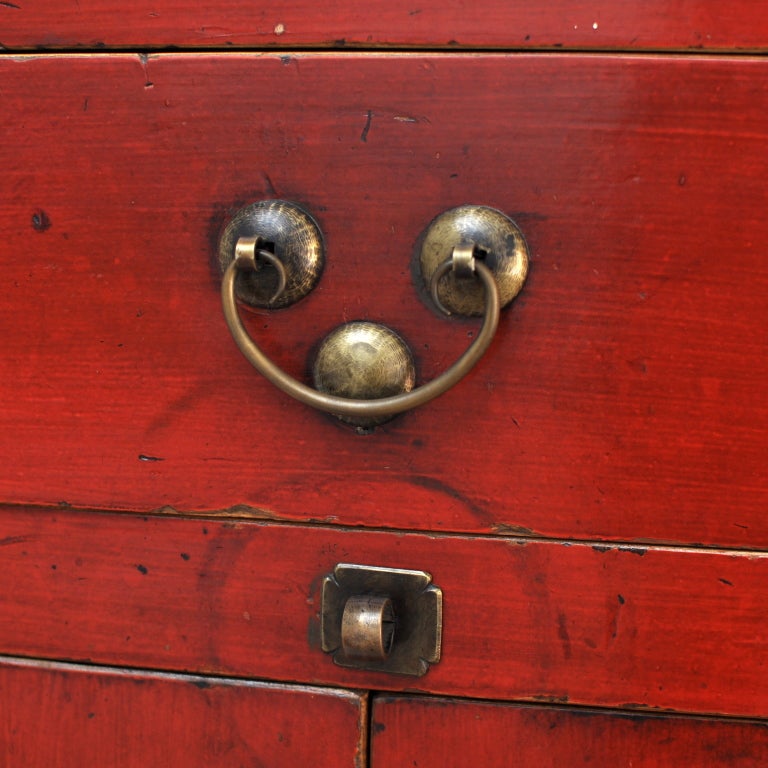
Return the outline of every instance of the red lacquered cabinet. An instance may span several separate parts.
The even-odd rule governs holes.
[[[765,595],[768,582],[768,394],[768,217],[768,16],[752,3],[504,3],[338,4],[142,3],[118,10],[95,0],[0,4],[2,334],[0,343],[0,753],[8,766],[644,766],[763,766],[768,764],[768,682]],[[286,296],[295,285],[284,211],[299,211],[310,251],[325,257],[308,270],[315,284],[304,298],[283,308],[232,303],[228,310],[283,378],[310,384],[322,340],[339,324],[362,321],[390,326],[411,350],[414,392],[441,378],[468,346],[488,345],[472,369],[444,393],[381,424],[357,428],[288,396],[248,364],[228,329],[221,297],[223,268],[238,288],[277,285],[275,262],[288,263]],[[521,235],[480,235],[466,222],[447,247],[446,283],[477,293],[484,318],[442,315],[423,276],[436,218],[469,205],[517,226]],[[491,337],[493,289],[474,286],[515,242],[528,275]],[[362,365],[358,358],[327,368],[347,383]]]

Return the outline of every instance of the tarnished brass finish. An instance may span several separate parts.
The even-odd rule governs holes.
[[[297,204],[280,200],[258,201],[238,211],[225,228],[219,240],[218,260],[223,275],[235,259],[238,247],[253,247],[262,258],[256,260],[256,269],[242,271],[237,280],[237,298],[250,306],[276,308],[290,306],[308,294],[318,282],[324,265],[324,249],[322,235],[316,221]],[[274,262],[263,257],[264,252],[273,254],[283,268],[284,288],[280,290],[281,276],[274,268]]]
[[[339,397],[367,400],[367,401],[396,396],[411,391],[415,385],[415,365],[409,348],[399,335],[385,326],[365,321],[357,321],[340,326],[330,333],[319,347],[313,368],[314,384],[319,391]],[[343,420],[361,427],[371,427],[388,420],[391,416],[339,416]]]
[[[432,221],[423,236],[419,257],[419,266],[426,286],[430,285],[434,274],[457,249],[464,256],[469,248],[474,257],[491,270],[498,289],[501,307],[508,305],[521,289],[526,279],[529,259],[528,250],[524,237],[515,223],[500,211],[484,206],[464,205],[445,212]],[[470,316],[482,315],[485,311],[486,303],[481,286],[464,280],[460,271],[454,269],[453,273],[444,277],[438,287],[438,306],[451,313]]]
[[[425,674],[431,665],[440,661],[442,626],[442,590],[431,583],[431,576],[425,572],[339,563],[323,580],[321,612],[321,646],[323,651],[333,654],[334,662],[340,666],[418,676]]]
[[[482,285],[485,293],[485,308],[482,325],[474,341],[455,363],[435,379],[414,389],[392,396],[384,396],[371,400],[348,398],[321,392],[298,381],[274,364],[248,334],[238,313],[235,291],[237,277],[243,271],[255,271],[259,268],[256,254],[243,247],[242,256],[232,261],[225,271],[221,287],[222,303],[225,320],[239,349],[252,365],[274,385],[296,399],[319,410],[359,421],[384,419],[427,403],[445,392],[466,375],[482,357],[493,339],[498,325],[500,308],[497,288],[491,271],[480,261],[475,260],[474,273]],[[436,273],[438,277],[452,269],[452,255],[441,265]]]
[[[350,597],[346,602],[342,616],[341,633],[342,648],[346,657],[379,661],[384,661],[390,654],[394,640],[395,618],[391,601],[388,597],[368,595]]]

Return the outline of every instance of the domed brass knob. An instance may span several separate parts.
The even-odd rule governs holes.
[[[342,325],[330,333],[322,343],[317,353],[313,369],[315,387],[320,391],[334,396],[368,401],[396,396],[411,391],[415,385],[415,365],[409,348],[399,335],[385,326],[370,322],[358,321]],[[340,416],[341,419],[361,427],[373,427],[386,421],[390,417],[373,415],[369,418]]]

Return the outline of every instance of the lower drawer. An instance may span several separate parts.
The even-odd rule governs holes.
[[[402,697],[382,697],[375,700],[373,706],[371,766],[417,765],[421,768],[442,768],[448,765],[481,765],[485,768],[508,768],[512,766],[534,766],[538,768],[576,768],[600,766],[642,768],[662,766],[666,768],[741,768],[765,766],[768,753],[768,727],[761,723],[647,714],[610,714],[593,710],[572,710],[556,707],[533,707],[444,699],[421,699]],[[411,762],[402,762],[405,754]]]
[[[359,766],[365,758],[366,697],[353,692],[176,675],[25,661],[0,658],[0,740],[4,765],[34,768],[82,768],[169,766],[209,768],[216,766],[262,766],[293,768],[302,764],[335,768]]]
[[[749,716],[767,716],[765,605],[768,554],[656,547],[631,547],[499,537],[444,536],[242,521],[8,508],[0,510],[0,653],[94,663],[390,691],[406,690],[469,697]],[[338,667],[320,648],[321,579],[339,563],[351,563],[428,571],[443,592],[442,658],[420,678]]]

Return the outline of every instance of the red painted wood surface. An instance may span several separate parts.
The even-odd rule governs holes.
[[[478,538],[345,530],[327,527],[107,514],[5,509],[0,514],[0,653],[370,689],[422,691],[479,698],[514,699],[767,717],[765,587],[768,576],[768,554],[575,544],[492,537]],[[320,582],[338,561],[427,570],[444,592],[443,658],[421,679],[338,668],[319,648]]]
[[[512,766],[535,766],[539,768],[687,768],[762,768],[768,758],[768,728],[762,723],[644,714],[623,714],[554,707],[530,707],[446,699],[391,697],[376,697],[373,707],[371,766],[415,765],[421,768],[443,768],[448,765],[481,765],[487,768],[508,768]]]
[[[340,0],[327,7],[307,0],[290,0],[267,5],[233,0],[204,5],[186,0],[144,0],[122,7],[99,0],[81,0],[74,4],[43,0],[31,4],[21,1],[3,3],[2,45],[8,48],[33,47],[129,47],[362,46],[478,46],[538,48],[715,49],[764,49],[768,40],[768,19],[761,5],[750,0],[731,0],[726,4],[710,0],[650,0],[640,3],[623,0],[551,0],[545,3],[481,0],[470,7],[459,0],[424,0],[407,3],[402,0],[376,0],[363,6],[350,0]]]
[[[768,174],[768,67],[762,59],[740,58],[495,55],[326,55],[9,56],[0,61],[3,195],[0,205],[1,326],[0,499],[10,502],[144,511],[165,508],[385,527],[681,542],[742,547],[768,547],[766,457],[768,292],[766,185]],[[504,209],[521,224],[532,250],[531,278],[478,369],[446,396],[364,438],[291,400],[262,380],[240,355],[225,328],[211,258],[226,213],[244,203],[272,196],[298,200],[317,216],[328,241],[328,264],[318,291],[293,309],[249,316],[248,326],[276,362],[300,377],[318,340],[344,319],[366,318],[394,325],[414,347],[422,380],[437,375],[460,354],[476,324],[439,318],[418,300],[409,271],[414,242],[432,217],[457,203],[478,202]]]
[[[301,765],[358,768],[365,762],[366,697],[351,692],[176,675],[93,668],[0,658],[0,741],[4,765],[31,768],[83,768],[169,766],[209,767],[260,766],[294,768]]]

